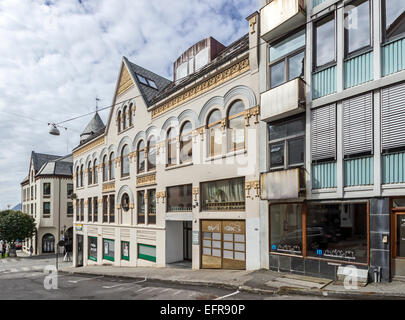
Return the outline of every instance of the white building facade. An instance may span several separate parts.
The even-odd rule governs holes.
[[[35,220],[37,232],[34,236],[23,243],[23,250],[29,254],[31,245],[33,249],[33,254],[55,253],[57,249],[56,244],[64,238],[67,242],[72,241],[73,233],[73,203],[70,197],[73,193],[72,170],[72,155],[63,157],[32,152],[31,155],[28,175],[21,184],[22,212],[31,215]]]
[[[262,266],[260,256],[263,238],[259,215],[260,189],[259,178],[258,125],[260,117],[257,33],[250,33],[226,47],[212,38],[204,39],[186,51],[174,64],[174,82],[167,80],[123,58],[117,82],[112,108],[105,127],[97,113],[82,135],[80,145],[73,150],[75,211],[74,232],[74,265],[156,266],[163,267],[171,263],[185,263],[194,269],[207,268],[258,269]]]

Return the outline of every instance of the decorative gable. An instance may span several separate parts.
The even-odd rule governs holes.
[[[121,69],[121,73],[119,79],[119,83],[117,91],[117,96],[121,94],[128,89],[134,85],[134,83],[127,68],[123,62],[123,64]]]

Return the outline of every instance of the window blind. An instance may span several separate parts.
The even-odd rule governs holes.
[[[312,160],[319,160],[331,158],[335,158],[336,154],[336,104],[333,104],[325,106],[312,110],[312,119],[311,134],[312,146],[311,150],[312,156]]]

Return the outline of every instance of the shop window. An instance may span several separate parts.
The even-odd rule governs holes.
[[[245,187],[244,178],[233,178],[235,179],[230,179],[208,182],[201,183],[202,197],[202,211],[222,211],[245,210]]]
[[[177,186],[167,188],[167,212],[180,212],[187,211],[192,212],[192,184]]]
[[[347,58],[350,54],[358,52],[359,50],[366,49],[371,47],[371,22],[370,24],[371,16],[370,4],[369,0],[358,0],[360,1],[351,2],[345,9],[345,54]]]
[[[221,122],[222,116],[219,110],[214,110],[210,115],[208,118],[207,126],[208,132],[208,156],[213,156],[220,155],[222,152],[222,141]]]
[[[121,177],[124,177],[129,176],[130,172],[129,157],[129,149],[128,145],[125,145],[122,150],[121,153]]]
[[[357,263],[367,263],[368,259],[368,246],[367,235],[368,231],[367,220],[367,203],[361,203],[317,204],[308,204],[306,233],[307,235],[307,255],[315,257]]]
[[[270,88],[273,88],[286,82],[298,77],[302,77],[304,75],[305,39],[305,30],[302,30],[275,44],[270,46],[270,62],[269,68],[270,70]]]
[[[128,241],[121,241],[121,259],[129,261],[130,260],[129,245],[130,245]]]
[[[314,67],[319,68],[331,64],[335,62],[335,23],[334,14],[318,21],[314,25],[314,38],[315,42],[314,63]]]
[[[268,124],[268,128],[270,141],[269,140],[270,160],[270,169],[287,169],[291,167],[299,166],[304,164],[304,158],[305,124],[305,118],[301,117],[290,120]]]
[[[145,200],[144,195],[145,197],[145,191],[138,191],[137,194],[137,214],[138,224],[144,224],[145,222]]]
[[[145,150],[146,152],[145,144],[143,140],[142,140],[138,143],[137,154],[137,173],[140,173],[145,172]]]
[[[186,163],[192,161],[192,127],[191,122],[187,121],[183,125],[180,132],[180,163]]]
[[[385,34],[385,40],[388,40],[405,36],[405,2],[402,0],[382,0],[383,10],[382,8],[383,14],[383,30]]]
[[[302,204],[276,204],[270,206],[270,248],[271,252],[275,252],[291,254],[302,255]]]
[[[154,137],[151,137],[148,142],[147,151],[147,160],[148,166],[147,170],[150,171],[155,170],[156,168],[156,141]]]
[[[227,126],[227,130],[228,152],[239,150],[245,148],[245,135],[244,116],[245,106],[241,100],[237,100],[237,101],[233,103],[229,109],[228,113]]]
[[[97,261],[97,238],[95,237],[88,237],[88,244],[89,244],[88,248],[89,252],[88,253],[88,259],[93,261]]]
[[[175,130],[174,128],[170,128],[168,131],[167,136],[167,162],[168,166],[175,165],[177,164],[177,140]]]
[[[51,194],[51,184],[49,183],[44,183],[43,185],[43,189],[44,197],[49,197]],[[32,189],[33,191],[33,188]]]
[[[142,244],[138,244],[138,258],[140,259],[156,262],[156,246]]]
[[[156,190],[154,189],[147,191],[148,197],[148,224],[156,224]]]
[[[109,167],[109,178],[110,180],[114,180],[115,178],[115,156],[113,151],[110,155],[110,158],[108,163]]]
[[[103,239],[103,259],[111,261],[114,261],[115,254],[114,241],[115,240],[107,239]]]

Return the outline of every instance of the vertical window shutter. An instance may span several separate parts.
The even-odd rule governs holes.
[[[312,124],[311,128],[312,142],[312,160],[319,160],[331,158],[335,158],[336,154],[336,104],[333,104],[325,106],[312,110]]]
[[[344,156],[374,151],[373,150],[373,103],[372,92],[359,96],[343,101],[343,129],[344,151]]]
[[[402,147],[405,147],[405,82],[400,84],[385,88],[381,90],[381,96],[382,104],[381,117],[382,125],[381,129],[382,147],[383,151],[387,149]]]

